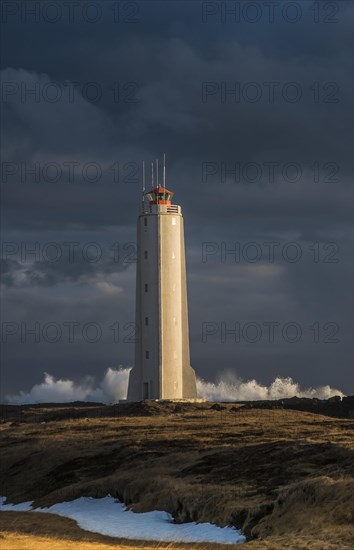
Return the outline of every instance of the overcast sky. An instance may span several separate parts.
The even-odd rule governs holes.
[[[194,1],[56,2],[4,1],[2,5],[2,56],[1,89],[3,106],[2,137],[2,354],[2,396],[30,388],[43,379],[43,372],[77,381],[90,374],[100,380],[108,368],[134,365],[135,243],[140,191],[140,163],[167,155],[167,187],[175,192],[174,203],[181,205],[185,220],[191,361],[200,379],[215,380],[225,369],[268,385],[276,376],[290,376],[304,387],[327,384],[353,394],[352,179],[352,112],[353,18],[351,2],[205,2]]]

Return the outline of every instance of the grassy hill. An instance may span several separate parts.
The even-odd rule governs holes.
[[[34,500],[35,505],[44,506],[84,496],[102,497],[111,494],[132,507],[137,512],[158,509],[169,511],[177,522],[193,521],[212,522],[222,526],[231,524],[243,531],[250,541],[245,545],[251,549],[350,549],[354,538],[354,420],[287,408],[285,402],[267,405],[262,404],[160,403],[147,401],[140,404],[107,406],[99,404],[40,405],[19,407],[2,406],[0,492],[13,503]],[[25,512],[1,512],[2,549],[65,549],[74,540],[74,548],[91,548],[97,550],[110,547],[137,548],[142,544],[111,539],[83,531],[71,520],[54,516],[31,513],[31,522]],[[205,548],[211,545],[180,545],[179,548]],[[158,547],[147,542],[146,548]],[[175,549],[179,545],[164,545]]]

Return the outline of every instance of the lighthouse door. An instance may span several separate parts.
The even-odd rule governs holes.
[[[143,391],[143,399],[149,399],[149,384],[148,382],[144,382]]]

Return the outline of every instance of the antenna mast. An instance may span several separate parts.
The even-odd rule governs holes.
[[[163,186],[166,187],[166,154],[164,154],[163,169]]]
[[[151,162],[151,188],[154,189],[154,164],[155,163]]]
[[[143,161],[142,164],[142,209],[144,212],[144,208],[145,204],[144,202],[145,196],[145,161]]]
[[[156,159],[156,178],[157,182],[156,184],[157,188],[159,186],[158,173],[158,169],[159,165],[158,163],[158,159]]]

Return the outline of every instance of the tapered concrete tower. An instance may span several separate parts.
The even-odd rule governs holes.
[[[128,392],[128,401],[139,401],[145,399],[193,399],[197,398],[195,373],[190,364],[188,320],[183,218],[180,206],[171,204],[172,192],[165,188],[165,163],[164,161],[163,186],[158,185],[158,166],[156,162],[156,175],[157,185],[154,186],[154,165],[152,165],[152,189],[145,193],[145,179],[143,167],[143,189],[141,210],[138,218],[137,235],[136,309],[137,340],[135,350],[135,364],[130,373]]]

